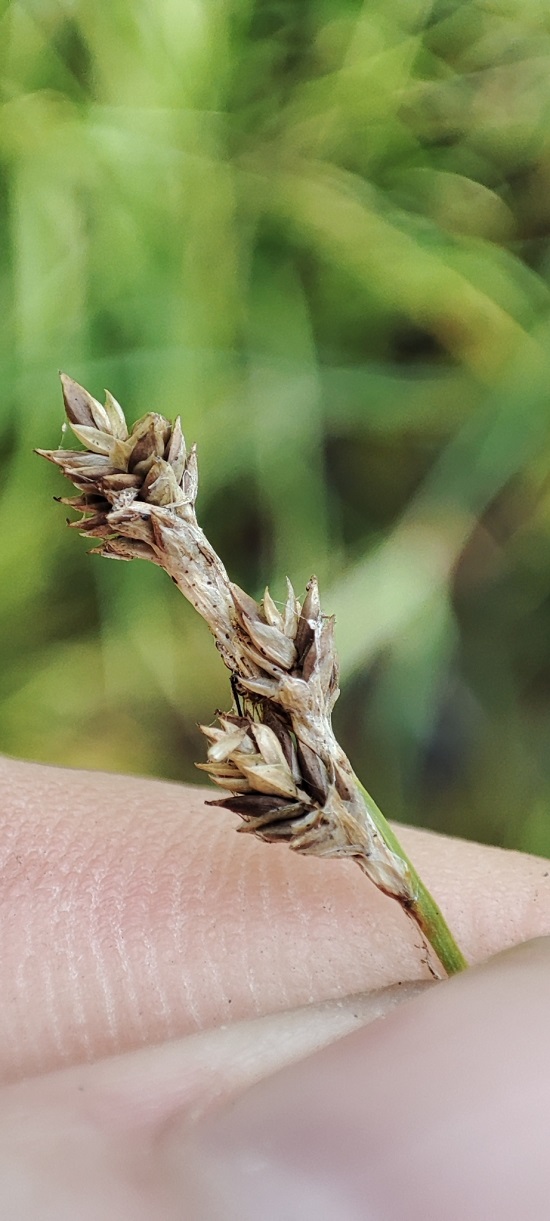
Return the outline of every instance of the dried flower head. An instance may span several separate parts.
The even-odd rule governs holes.
[[[179,419],[173,424],[157,413],[148,413],[129,430],[120,406],[108,392],[104,407],[66,374],[61,376],[68,423],[85,450],[37,451],[58,466],[77,488],[79,496],[61,501],[84,515],[71,526],[100,541],[95,552],[116,559],[146,558],[163,568],[206,621],[232,677],[237,710],[219,716],[219,726],[202,727],[208,742],[207,762],[199,765],[228,795],[216,803],[240,814],[244,829],[267,841],[285,841],[297,852],[352,857],[379,888],[399,900],[423,928],[416,910],[420,881],[386,825],[387,835],[381,830],[382,816],[367,800],[332,730],[331,713],[339,692],[333,618],[322,614],[316,577],[310,579],[302,605],[288,580],[285,606],[280,610],[267,589],[260,604],[234,584],[198,524],[195,509],[198,481],[195,447],[187,451]]]

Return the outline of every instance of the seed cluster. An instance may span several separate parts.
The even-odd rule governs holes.
[[[286,841],[294,850],[322,856],[352,856],[379,888],[409,906],[416,896],[408,863],[384,841],[358,789],[353,771],[332,730],[331,712],[338,695],[338,667],[334,644],[334,619],[322,614],[316,578],[310,578],[302,605],[289,582],[284,606],[280,610],[267,589],[260,604],[231,582],[224,566],[198,524],[194,508],[198,484],[195,448],[187,451],[179,419],[173,424],[157,413],[148,413],[129,430],[120,406],[108,392],[104,407],[71,378],[61,375],[67,418],[84,451],[37,451],[60,467],[78,489],[78,497],[61,500],[85,516],[71,525],[100,542],[95,550],[107,557],[122,559],[145,558],[164,568],[208,624],[223,659],[232,674],[237,706],[233,712],[219,715],[219,725],[202,727],[208,742],[207,763],[197,765],[229,794],[217,803],[241,815],[244,829],[268,841]]]

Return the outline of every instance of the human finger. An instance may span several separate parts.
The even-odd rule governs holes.
[[[499,956],[496,960],[435,987],[388,1016],[261,1082],[190,1135],[185,1123],[177,1120],[165,1137],[167,1174],[177,1179],[194,1221],[320,1221],[420,1221],[443,1217],[446,1221],[547,1220],[549,1189],[550,1067],[547,1014],[550,1003],[550,940],[544,939]]]
[[[0,1073],[6,1080],[96,1058],[240,1020],[377,989],[420,977],[425,971],[415,930],[396,904],[375,890],[353,863],[295,857],[289,850],[235,834],[236,819],[204,804],[205,791],[135,778],[63,770],[4,760],[0,762],[2,821],[0,833],[0,926],[3,986],[0,992]],[[545,861],[403,829],[403,839],[442,906],[468,958],[476,960],[523,939],[550,930],[550,885]]]

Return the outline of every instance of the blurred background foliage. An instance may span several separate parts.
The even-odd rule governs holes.
[[[230,703],[227,678],[206,629],[162,574],[145,564],[110,564],[86,556],[86,544],[67,531],[52,495],[65,493],[58,475],[30,451],[60,443],[62,414],[57,368],[64,368],[98,396],[107,385],[134,418],[150,409],[182,414],[187,437],[198,442],[201,470],[200,519],[237,581],[259,596],[265,583],[281,598],[287,571],[299,591],[316,570],[326,611],[336,611],[343,691],[335,716],[337,732],[364,781],[389,816],[505,845],[550,853],[550,3],[540,0],[192,0],[0,0],[0,292],[1,604],[0,749],[13,755],[75,766],[124,770],[194,781],[203,746],[195,724]]]

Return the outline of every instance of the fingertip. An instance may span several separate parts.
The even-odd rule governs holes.
[[[550,1179],[546,1141],[550,1123],[550,1065],[547,1047],[547,1014],[550,1001],[550,941],[540,940],[430,990],[381,1021],[342,1040],[256,1086],[222,1114],[200,1127],[181,1164],[197,1198],[197,1221],[249,1221],[259,1216],[269,1221],[379,1221],[424,1221],[427,1216],[449,1221],[481,1221],[494,1216],[501,1221],[546,1220]]]

